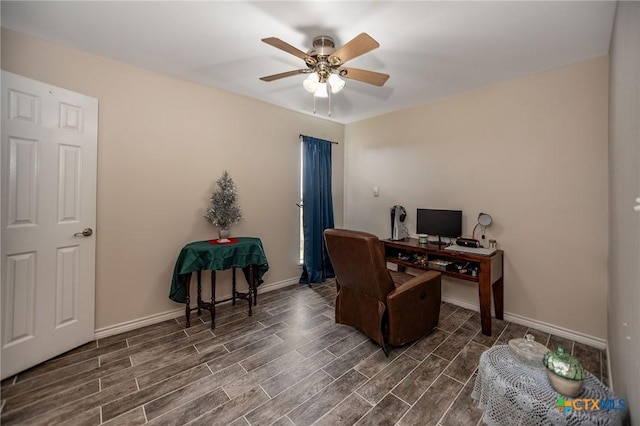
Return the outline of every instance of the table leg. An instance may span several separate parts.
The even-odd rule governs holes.
[[[502,320],[504,319],[503,315],[504,309],[504,279],[505,278],[501,277],[492,285],[493,289],[493,293],[495,313],[495,318]]]
[[[232,305],[235,306],[236,304],[236,269],[234,266],[232,269]]]
[[[201,301],[202,303],[201,296],[201,272],[199,269],[197,272],[197,315],[200,316],[201,314]]]
[[[257,269],[257,265],[252,265],[253,271],[252,285],[253,289],[253,305],[256,306],[257,304],[257,285],[258,279],[257,275],[258,275]]]
[[[480,264],[480,270],[478,286],[479,292],[479,298],[481,321],[482,333],[490,337],[492,333],[491,328],[491,286],[490,282],[491,280],[489,267],[484,264]]]
[[[216,271],[212,269],[211,274],[211,294],[212,292],[210,308],[211,320],[211,329],[213,330],[215,327],[215,316],[216,312],[215,307],[215,298],[216,276]]]
[[[186,327],[189,328],[190,326],[190,311],[191,313],[190,304],[190,289],[191,273],[187,273],[189,274],[186,274],[185,283],[185,298],[186,304],[185,308],[186,320]]]
[[[249,311],[248,315],[252,317],[252,310],[253,300],[255,288],[255,269],[254,265],[249,265],[249,277],[248,290],[247,297],[249,305]]]

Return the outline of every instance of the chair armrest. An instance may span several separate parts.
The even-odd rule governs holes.
[[[427,271],[421,275],[411,278],[389,293],[387,297],[387,308],[389,325],[388,334],[388,344],[395,346],[402,345],[418,339],[428,333],[437,326],[439,317],[441,300],[441,273],[436,271]]]
[[[417,290],[422,290],[425,285],[440,285],[441,281],[441,273],[437,271],[431,270],[410,279],[389,293],[387,297],[388,303],[393,303],[394,300],[403,298],[406,295],[414,295]]]

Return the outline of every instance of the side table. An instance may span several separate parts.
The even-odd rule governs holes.
[[[623,407],[618,404],[615,395],[595,377],[587,372],[582,392],[575,398],[563,397],[551,387],[545,370],[532,368],[521,363],[514,357],[508,345],[498,345],[487,350],[481,355],[476,382],[471,397],[478,401],[478,407],[484,412],[482,421],[490,426],[523,425],[621,425],[624,414]],[[559,406],[559,402],[570,401],[580,402],[574,410],[572,406]],[[611,405],[602,403],[596,408],[593,404],[584,400],[610,401]]]
[[[257,304],[257,287],[262,281],[263,275],[269,268],[266,256],[260,239],[251,237],[232,238],[231,242],[222,244],[214,240],[201,241],[189,243],[183,247],[175,264],[169,297],[173,301],[180,303],[185,303],[186,327],[190,327],[190,312],[196,309],[199,316],[203,308],[211,312],[211,328],[215,329],[215,305],[231,300],[234,306],[237,298],[248,300],[249,315],[252,316],[252,305]],[[232,268],[232,297],[221,300],[216,300],[215,292],[216,280],[216,271],[226,270]],[[202,302],[201,293],[201,270],[211,270],[211,302]],[[248,285],[247,294],[236,291],[236,268],[242,268]],[[190,284],[192,272],[197,272],[197,300],[195,308],[190,306]]]

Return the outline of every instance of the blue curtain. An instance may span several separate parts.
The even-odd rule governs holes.
[[[334,227],[331,180],[332,176],[331,142],[324,140],[306,136],[302,136],[303,152],[303,220],[304,246],[304,259],[303,272],[299,282],[304,284],[319,283],[335,276],[325,245],[323,233],[325,229]]]

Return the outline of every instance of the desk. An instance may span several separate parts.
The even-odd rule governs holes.
[[[199,316],[202,308],[211,311],[211,328],[215,328],[215,304],[231,300],[235,306],[236,297],[248,300],[249,308],[249,315],[252,315],[252,305],[257,304],[257,287],[262,281],[262,277],[269,267],[260,238],[239,237],[232,239],[233,243],[219,244],[213,244],[208,241],[201,241],[189,243],[183,247],[175,264],[169,298],[174,301],[180,303],[186,303],[186,326],[190,327],[190,312],[196,309]],[[224,270],[232,268],[232,297],[222,300],[216,300],[215,293],[216,271]],[[201,270],[211,270],[211,302],[204,302],[201,298]],[[236,268],[242,268],[248,284],[248,289],[247,293],[236,292]],[[197,303],[194,308],[190,308],[190,279],[193,272],[197,272]]]
[[[502,426],[515,425],[576,425],[621,425],[624,414],[623,408],[613,393],[591,374],[587,372],[582,391],[576,398],[565,398],[565,401],[576,402],[576,408],[570,407],[563,409],[557,408],[560,395],[551,387],[545,370],[532,368],[521,363],[514,357],[508,345],[498,345],[484,352],[481,356],[476,380],[472,395],[483,412],[483,423]],[[612,401],[613,406],[605,407],[601,401],[597,409],[584,403],[583,399]]]
[[[503,320],[503,289],[504,285],[503,270],[503,250],[497,250],[492,256],[484,256],[476,254],[448,251],[444,247],[433,244],[420,244],[416,238],[410,238],[404,241],[381,240],[385,250],[386,262],[397,264],[400,271],[408,267],[420,269],[433,269],[428,266],[428,261],[441,260],[450,261],[454,264],[469,264],[469,269],[464,273],[460,273],[455,270],[446,270],[438,269],[443,275],[455,278],[478,283],[479,299],[482,333],[491,337],[491,295],[493,287],[493,298],[496,318]],[[474,269],[478,272],[474,275],[471,273]]]

